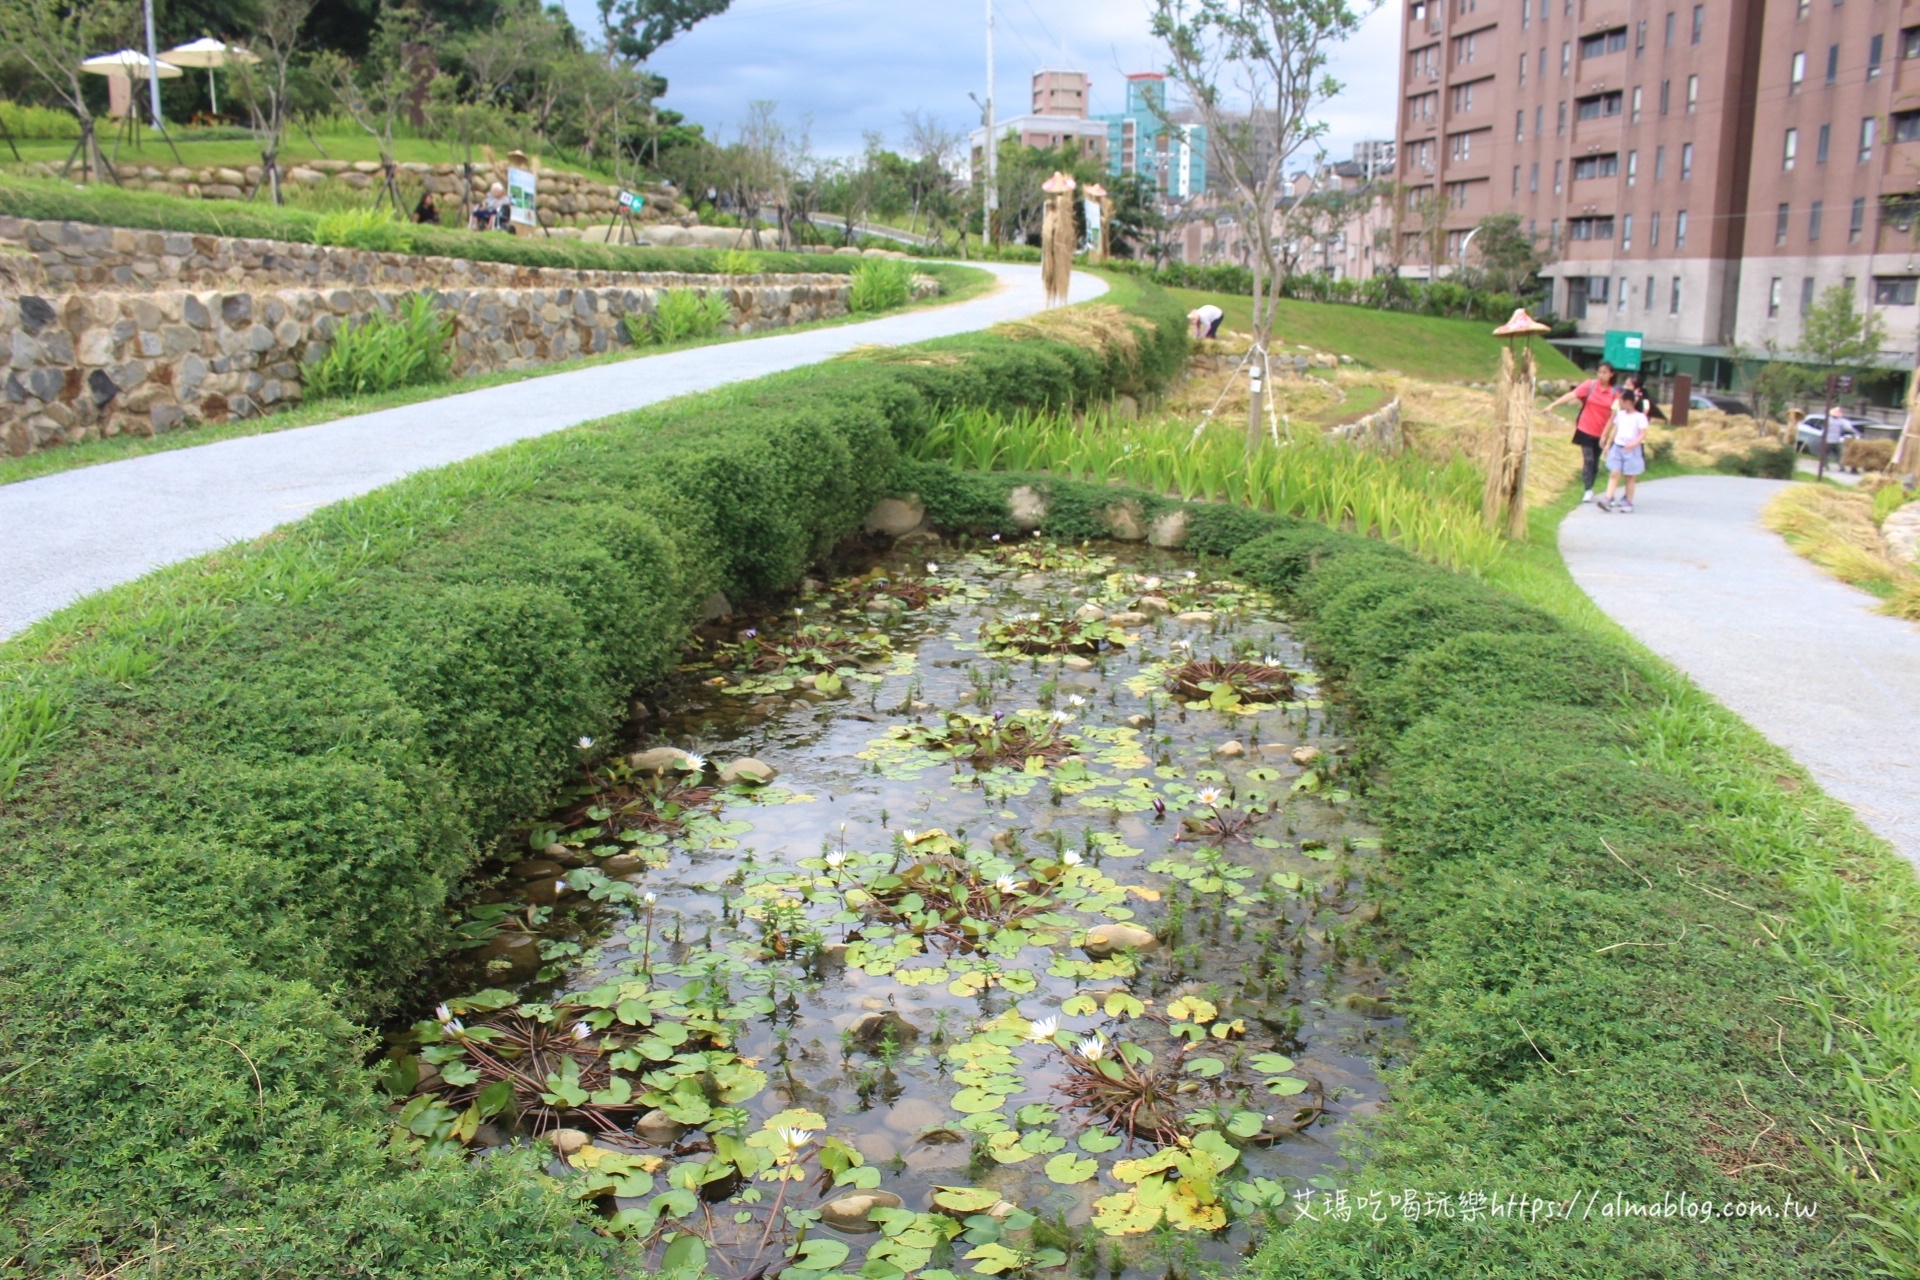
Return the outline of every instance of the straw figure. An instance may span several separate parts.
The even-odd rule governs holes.
[[[1102,264],[1107,263],[1110,250],[1110,231],[1112,211],[1112,202],[1109,193],[1100,184],[1090,184],[1084,188],[1084,197],[1100,210],[1097,238],[1089,245],[1089,257],[1092,262]]]
[[[1920,373],[1916,373],[1910,380],[1906,420],[1896,445],[1896,450],[1889,468],[1893,474],[1911,477],[1920,477],[1920,426],[1916,426],[1916,415],[1920,413]],[[1790,432],[1787,438],[1791,444],[1798,436]]]
[[[1073,206],[1073,193],[1077,184],[1071,176],[1057,171],[1041,185],[1046,197],[1042,236],[1042,277],[1048,307],[1066,302],[1075,249],[1076,227]]]
[[[1526,539],[1528,530],[1525,497],[1528,453],[1537,376],[1531,337],[1550,332],[1550,327],[1531,318],[1524,309],[1517,309],[1510,320],[1495,330],[1493,335],[1509,339],[1502,353],[1500,374],[1496,389],[1496,430],[1488,463],[1486,485],[1483,496],[1483,522],[1489,529],[1498,528],[1504,510],[1508,537],[1520,542]]]

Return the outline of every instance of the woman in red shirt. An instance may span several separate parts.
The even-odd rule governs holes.
[[[1601,439],[1611,420],[1618,394],[1614,387],[1615,373],[1614,367],[1603,361],[1598,366],[1594,378],[1583,382],[1548,406],[1549,412],[1577,400],[1582,406],[1576,421],[1573,442],[1581,448],[1583,457],[1582,473],[1583,493],[1582,502],[1591,501],[1601,459]]]

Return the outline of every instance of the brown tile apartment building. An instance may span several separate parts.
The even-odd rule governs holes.
[[[1915,209],[1920,178],[1920,0],[1424,0],[1410,0],[1405,11],[1398,176],[1413,202],[1436,195],[1443,204],[1447,256],[1456,261],[1467,233],[1487,213],[1515,212],[1551,252],[1555,310],[1596,336],[1609,327],[1643,331],[1650,349],[1677,356],[1724,357],[1735,342],[1757,349],[1769,338],[1788,349],[1798,340],[1800,310],[1828,285],[1849,281],[1888,321],[1890,363],[1909,361],[1915,337]],[[1402,234],[1418,239],[1420,221],[1409,217]]]

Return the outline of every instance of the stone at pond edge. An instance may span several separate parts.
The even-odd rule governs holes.
[[[1350,993],[1341,999],[1340,1003],[1349,1009],[1366,1017],[1378,1019],[1386,1019],[1395,1016],[1394,1010],[1387,1001],[1361,993]]]
[[[1029,531],[1040,528],[1047,515],[1047,503],[1039,492],[1030,486],[1022,485],[1011,490],[1008,497],[1010,519],[1016,528],[1022,531]]]
[[[1129,949],[1144,951],[1155,949],[1160,941],[1149,931],[1138,926],[1124,923],[1107,923],[1094,926],[1086,932],[1082,948],[1095,959],[1105,958],[1118,951]]]
[[[601,870],[608,875],[618,877],[643,868],[646,864],[645,858],[632,854],[616,854],[605,859],[600,865]]]
[[[1320,759],[1324,753],[1318,748],[1311,746],[1301,746],[1293,750],[1290,754],[1291,761],[1295,764],[1303,766],[1311,765]]]
[[[1136,602],[1138,610],[1152,616],[1166,615],[1172,612],[1172,607],[1169,601],[1163,597],[1155,595],[1142,595]]]
[[[638,773],[660,774],[688,759],[690,754],[680,748],[666,747],[657,747],[629,754],[628,764]]]
[[[571,1128],[557,1128],[545,1134],[546,1140],[559,1155],[564,1156],[573,1154],[588,1145],[590,1138],[586,1132]]]
[[[899,1196],[883,1191],[872,1191],[845,1196],[822,1204],[819,1209],[823,1222],[830,1227],[847,1232],[867,1232],[877,1229],[867,1216],[875,1208],[901,1208],[905,1205]]]
[[[886,1010],[862,1016],[851,1028],[852,1037],[864,1048],[870,1050],[884,1043],[890,1034],[895,1046],[905,1046],[918,1040],[921,1031],[894,1010]]]
[[[925,509],[915,494],[904,498],[884,498],[878,501],[867,516],[864,526],[866,532],[897,538],[919,529],[924,519]]]
[[[742,782],[756,786],[762,786],[772,781],[778,775],[775,768],[751,757],[733,760],[721,768],[718,778],[724,786]]]
[[[1075,619],[1082,622],[1096,622],[1104,620],[1107,616],[1105,612],[1099,605],[1088,603],[1080,607],[1074,614]]]
[[[1152,546],[1171,549],[1183,547],[1189,538],[1189,521],[1186,509],[1176,509],[1160,516],[1154,520],[1148,533],[1148,541]]]
[[[1246,754],[1246,749],[1239,741],[1233,740],[1221,744],[1214,748],[1214,755],[1223,758],[1240,758]]]
[[[928,1129],[941,1125],[949,1118],[947,1112],[924,1099],[906,1098],[895,1104],[887,1113],[883,1121],[887,1128],[904,1135],[918,1135]]]
[[[686,1127],[656,1108],[647,1112],[636,1121],[633,1127],[635,1135],[649,1144],[663,1146],[673,1143],[686,1131]]]
[[[535,880],[558,875],[564,869],[553,861],[542,859],[528,859],[515,864],[512,870],[516,877],[528,880]]]
[[[1147,531],[1143,524],[1138,504],[1129,500],[1108,505],[1101,512],[1102,520],[1112,537],[1121,541],[1141,541],[1146,539]]]
[[[1196,624],[1211,624],[1214,620],[1214,614],[1209,611],[1186,611],[1177,615],[1176,620],[1181,623]]]
[[[1078,672],[1091,671],[1095,664],[1089,659],[1076,655],[1071,655],[1063,659],[1062,666],[1067,669]]]
[[[1150,620],[1146,613],[1129,611],[1113,613],[1107,616],[1106,620],[1114,625],[1122,627],[1139,627],[1144,625]]]
[[[1282,743],[1267,743],[1259,745],[1258,752],[1262,757],[1271,760],[1288,759],[1293,748],[1289,745]]]

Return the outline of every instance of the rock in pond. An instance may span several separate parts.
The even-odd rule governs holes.
[[[1190,624],[1211,624],[1214,620],[1214,615],[1211,611],[1198,610],[1179,613],[1176,618],[1178,622]]]
[[[580,1150],[589,1144],[590,1138],[586,1132],[572,1128],[558,1128],[548,1132],[545,1136],[546,1140],[560,1156],[570,1155]]]
[[[1155,949],[1160,943],[1155,935],[1142,927],[1125,923],[1104,923],[1091,928],[1086,932],[1083,948],[1089,955],[1097,959],[1104,958],[1118,951],[1130,949],[1145,951]]]
[[[664,1146],[675,1142],[686,1131],[686,1127],[659,1110],[655,1109],[647,1112],[636,1121],[633,1128],[636,1137],[652,1145]]]
[[[1142,595],[1136,602],[1136,606],[1139,611],[1154,616],[1170,614],[1172,610],[1172,606],[1166,598],[1156,595]]]
[[[539,858],[532,858],[516,863],[512,869],[514,875],[520,879],[535,880],[559,875],[563,869],[559,864],[551,860]]]
[[[1213,754],[1218,757],[1231,759],[1245,757],[1246,749],[1243,744],[1236,740],[1231,740],[1214,747]]]
[[[1063,667],[1071,671],[1082,672],[1093,670],[1094,665],[1093,661],[1078,655],[1070,655],[1062,660]]]
[[[1074,614],[1075,619],[1082,622],[1095,622],[1102,621],[1107,616],[1104,610],[1097,604],[1089,603],[1080,607]]]
[[[886,1042],[890,1036],[896,1046],[903,1047],[916,1041],[920,1034],[919,1029],[895,1011],[890,1009],[882,1012],[869,1013],[852,1025],[851,1032],[855,1040],[864,1048],[870,1051]]]
[[[1290,759],[1294,764],[1302,766],[1309,766],[1321,759],[1323,753],[1319,748],[1311,746],[1301,746],[1293,750],[1290,754]]]
[[[657,775],[679,766],[690,757],[688,752],[675,747],[657,747],[629,754],[628,764],[637,772]]]
[[[902,1208],[904,1202],[896,1195],[883,1191],[870,1191],[841,1197],[820,1205],[821,1220],[827,1225],[843,1232],[869,1232],[877,1229],[877,1225],[869,1220],[868,1215],[871,1210],[882,1208]]]
[[[733,760],[721,768],[718,779],[725,785],[744,783],[755,786],[765,785],[777,777],[777,769],[751,757]]]
[[[1143,612],[1131,611],[1115,612],[1105,619],[1112,625],[1123,627],[1137,627],[1145,625],[1149,620],[1148,615]]]
[[[600,868],[605,874],[615,877],[623,876],[642,869],[646,866],[646,860],[637,854],[623,853],[610,856],[601,862]]]

